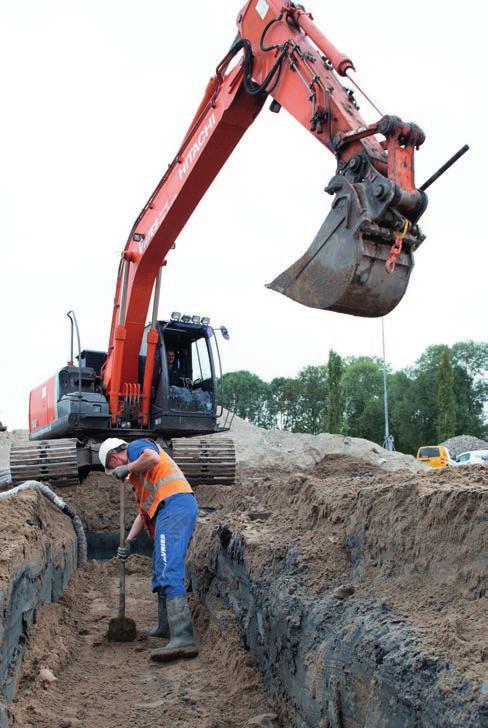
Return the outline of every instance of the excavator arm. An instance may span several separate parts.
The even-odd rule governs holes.
[[[351,60],[332,45],[301,6],[278,0],[250,0],[238,15],[236,40],[210,80],[203,99],[173,161],[134,224],[121,259],[115,297],[108,355],[102,374],[114,425],[126,396],[142,397],[143,424],[147,426],[157,333],[155,314],[147,339],[147,354],[142,392],[138,380],[138,356],[151,297],[154,288],[156,311],[161,267],[165,265],[168,252],[204,194],[268,98],[272,97],[271,111],[287,110],[324,146],[337,157],[337,171],[325,190],[333,196],[332,209],[307,252],[268,286],[308,306],[364,316],[381,316],[395,307],[405,292],[413,262],[412,253],[424,239],[416,223],[428,204],[425,193],[416,189],[414,181],[414,151],[424,140],[423,132],[414,124],[405,124],[395,116],[382,116],[377,123],[368,126],[361,117],[352,92],[343,85],[345,77],[355,68]]]

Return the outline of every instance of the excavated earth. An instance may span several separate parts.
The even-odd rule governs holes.
[[[199,658],[164,666],[150,664],[148,654],[156,639],[140,639],[128,645],[109,644],[105,637],[107,623],[117,610],[117,565],[114,560],[92,561],[74,574],[59,601],[38,608],[33,625],[26,620],[24,657],[11,710],[12,726],[192,726],[220,728],[251,725],[309,728],[471,728],[488,726],[488,656],[487,577],[488,467],[474,466],[437,471],[421,469],[411,457],[387,453],[372,443],[331,435],[312,436],[267,433],[238,421],[234,425],[239,471],[236,487],[200,486],[197,492],[201,512],[188,557],[188,576],[201,650]],[[109,556],[115,547],[118,512],[118,483],[106,476],[94,473],[80,486],[62,492],[81,517],[91,537],[92,556]],[[146,556],[133,556],[129,562],[128,611],[141,630],[150,623],[156,608],[149,587],[150,563]],[[38,671],[46,666],[58,679],[42,685]],[[15,559],[0,560],[7,581]],[[14,525],[8,537],[16,539]]]

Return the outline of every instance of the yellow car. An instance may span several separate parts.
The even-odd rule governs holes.
[[[437,446],[424,446],[419,448],[416,459],[434,468],[445,468],[452,464],[452,460],[446,447],[439,445]]]

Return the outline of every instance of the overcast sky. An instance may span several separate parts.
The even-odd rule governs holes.
[[[202,97],[207,81],[236,34],[235,18],[244,0],[201,0],[175,4],[158,0],[0,0],[0,60],[2,71],[0,206],[3,232],[0,289],[2,303],[0,364],[2,377],[0,419],[11,428],[27,426],[28,391],[52,375],[68,359],[69,331],[65,312],[73,307],[78,315],[83,348],[107,349],[118,261],[133,222],[174,155]],[[416,265],[407,294],[396,310],[385,319],[388,360],[395,369],[411,364],[429,344],[487,338],[486,293],[487,267],[486,39],[484,14],[476,1],[434,3],[410,0],[408,7],[388,4],[375,8],[361,0],[351,0],[346,4],[308,0],[306,6],[323,32],[356,63],[358,80],[384,111],[418,123],[428,136],[416,159],[419,185],[466,141],[472,146],[469,153],[429,191],[430,207],[420,223],[428,238],[416,255]],[[210,316],[214,325],[226,324],[232,336],[223,348],[225,370],[250,369],[266,379],[296,374],[304,365],[323,363],[331,347],[342,355],[381,354],[381,322],[308,309],[263,287],[305,251],[328,212],[331,199],[322,191],[335,169],[334,157],[285,112],[271,115],[266,105],[201,203],[181,235],[164,271],[160,318],[174,310]],[[372,120],[365,101],[360,112]]]

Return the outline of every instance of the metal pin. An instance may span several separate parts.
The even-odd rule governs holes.
[[[422,191],[424,191],[430,186],[462,156],[469,150],[469,145],[466,144],[431,176],[419,189]]]

